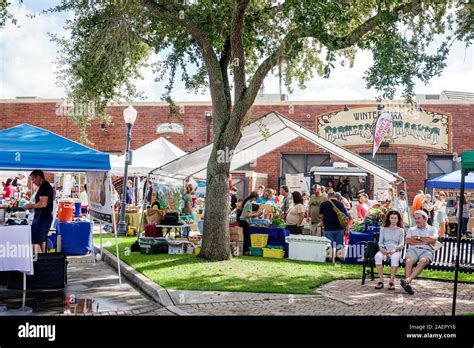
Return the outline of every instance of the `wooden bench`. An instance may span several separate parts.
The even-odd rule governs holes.
[[[442,248],[436,251],[433,260],[425,269],[430,270],[454,272],[455,270],[456,256],[455,252],[457,243],[456,237],[441,237],[437,240],[443,244]],[[474,273],[473,252],[474,254],[474,239],[461,239],[460,246],[459,272],[469,274]],[[370,274],[372,282],[375,279],[374,274],[375,260],[375,256],[379,249],[378,243],[374,241],[370,241],[368,242],[364,242],[365,246],[364,255],[362,275],[362,285],[364,285],[367,275]],[[405,257],[408,245],[405,245],[400,258],[400,267],[405,267]],[[384,266],[390,265],[390,261],[384,261]]]

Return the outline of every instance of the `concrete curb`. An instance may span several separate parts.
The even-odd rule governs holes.
[[[166,289],[155,283],[133,268],[120,260],[121,274],[154,300],[170,311],[181,316],[188,316],[189,314],[175,306],[175,305]],[[115,269],[117,269],[117,257],[104,248],[102,257],[104,262],[105,262]]]

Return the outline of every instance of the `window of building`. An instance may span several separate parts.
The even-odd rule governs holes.
[[[445,174],[447,174],[460,169],[460,162],[453,162],[453,157],[450,155],[428,155],[427,162],[427,172],[428,174],[427,179],[429,180]]]
[[[372,159],[372,154],[370,153],[360,153],[359,155],[364,158],[390,171],[396,173],[397,171],[397,154],[376,154],[374,159]]]
[[[281,159],[281,165],[283,178],[287,174],[306,173],[310,171],[311,167],[316,166],[332,166],[330,156],[325,154],[282,154]]]

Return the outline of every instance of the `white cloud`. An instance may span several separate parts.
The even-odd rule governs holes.
[[[56,15],[42,15],[32,19],[26,17],[30,12],[24,5],[13,2],[12,11],[18,22],[19,28],[9,23],[0,32],[0,63],[2,67],[0,79],[0,98],[14,98],[18,96],[36,96],[44,98],[61,97],[65,94],[60,87],[55,85],[55,67],[53,63],[56,57],[56,45],[49,40],[47,32],[63,33],[64,17]]]
[[[36,96],[44,98],[59,98],[64,96],[64,91],[56,85],[55,66],[53,62],[56,58],[57,52],[56,44],[50,41],[47,33],[51,32],[62,35],[64,31],[63,27],[66,15],[62,14],[41,15],[33,19],[25,18],[30,9],[24,4],[13,3],[12,10],[21,28],[17,28],[10,24],[0,31],[0,59],[1,69],[0,84],[0,98],[13,98],[17,96]],[[329,79],[316,76],[309,81],[305,90],[300,90],[295,85],[294,92],[290,97],[291,100],[372,100],[379,94],[374,90],[367,90],[363,78],[364,72],[372,62],[371,52],[358,52],[353,68],[336,66]],[[473,91],[474,71],[473,51],[472,47],[465,49],[464,43],[456,43],[453,47],[447,62],[447,66],[440,77],[434,77],[427,86],[417,81],[416,88],[416,93],[439,93],[443,90]],[[144,68],[142,71],[144,79],[135,81],[138,89],[144,91],[147,101],[159,101],[167,81],[157,82],[151,68]],[[209,90],[204,94],[191,94],[186,91],[178,73],[172,96],[177,101],[210,101],[210,96]],[[272,75],[265,80],[265,93],[279,93],[278,79]],[[150,62],[155,62],[161,56],[154,54],[150,58]],[[283,87],[283,93],[287,92]]]

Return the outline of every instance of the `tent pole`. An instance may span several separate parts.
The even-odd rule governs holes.
[[[467,169],[462,169],[461,173],[460,200],[458,204],[458,212],[459,212],[457,233],[456,254],[455,272],[454,279],[453,301],[452,306],[452,316],[455,316],[456,312],[457,287],[458,282],[458,278],[460,251],[461,234],[463,217],[464,204],[465,182],[465,177],[467,174]]]
[[[143,223],[144,219],[144,214],[146,206],[146,191],[148,182],[150,178],[150,173],[148,173],[146,179],[144,183],[143,192],[143,198],[142,209],[139,224],[137,231],[137,242],[139,242],[139,240],[141,232],[141,227]]]
[[[404,188],[405,194],[407,201],[407,210],[409,222],[409,226],[411,227],[413,226],[413,222],[412,217],[410,206],[408,203],[408,194],[406,181],[404,181],[403,184],[404,184]]]
[[[116,250],[117,266],[119,281],[120,286],[122,285],[121,272],[120,261],[119,250],[118,241],[117,228],[115,218],[115,212],[113,208],[113,202],[112,205],[112,221],[116,244]],[[109,188],[111,195],[111,199],[113,195],[112,184],[112,180],[110,175],[108,175],[109,177]]]

